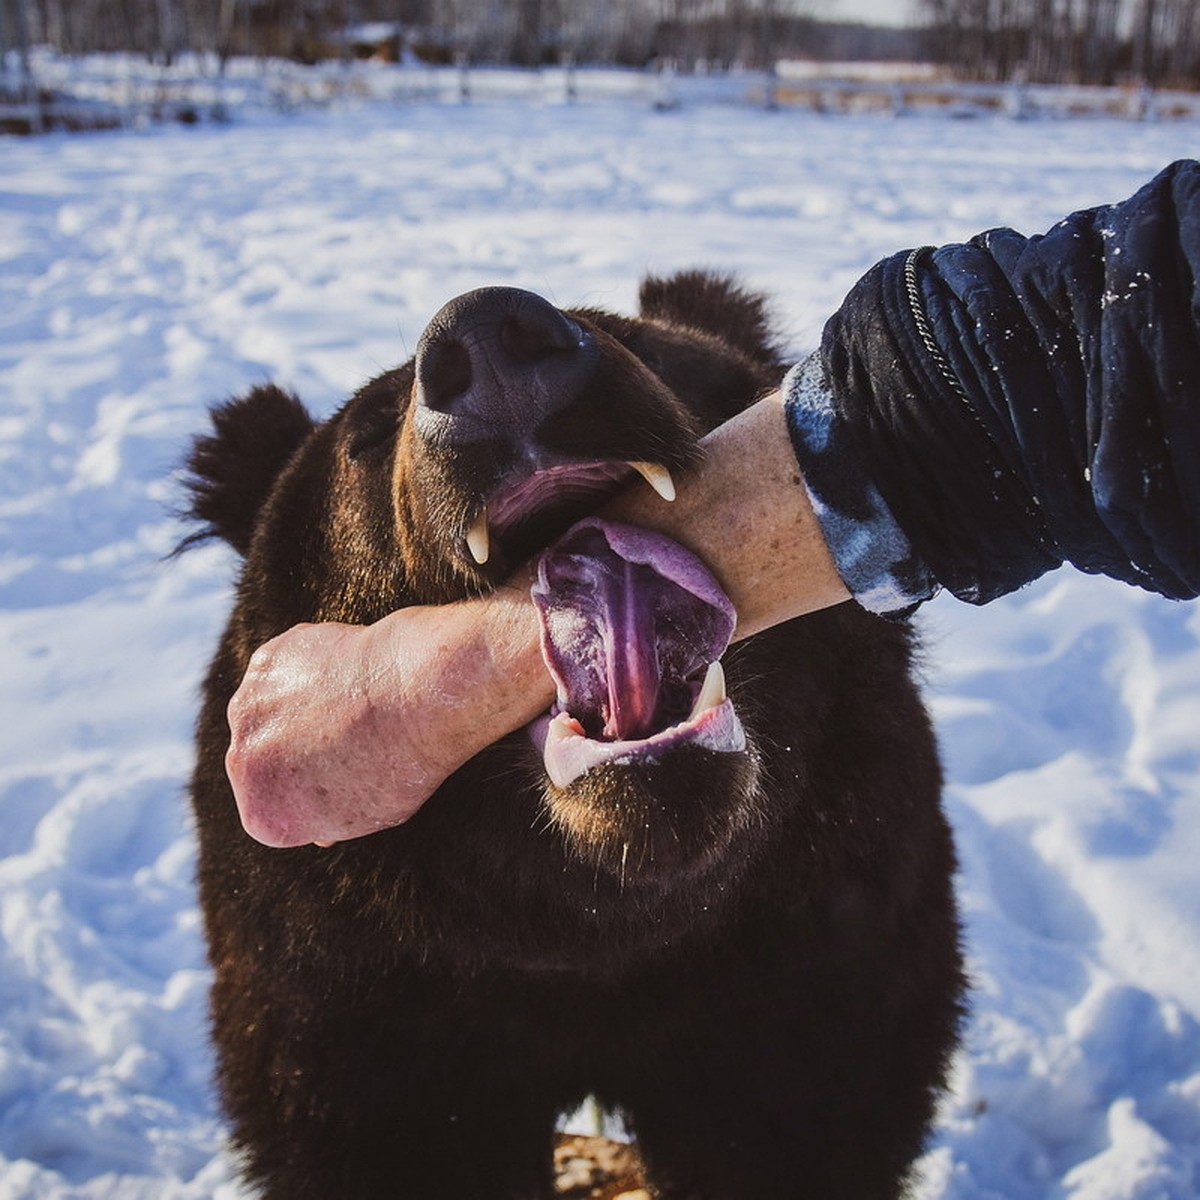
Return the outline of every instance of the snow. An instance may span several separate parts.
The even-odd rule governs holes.
[[[730,269],[771,293],[797,355],[815,346],[823,320],[872,261],[902,247],[959,239],[999,223],[1039,232],[1074,208],[1120,198],[1197,143],[1194,123],[893,119],[690,105],[665,115],[633,101],[566,105],[513,103],[368,106],[284,117],[251,114],[231,125],[3,141],[0,186],[0,1134],[0,1200],[238,1198],[210,1086],[204,1020],[207,975],[192,880],[194,858],[184,793],[198,683],[230,597],[231,555],[209,546],[174,561],[179,461],[208,404],[269,378],[294,387],[322,414],[364,379],[410,354],[426,321],[447,298],[481,283],[527,286],[561,303],[630,307],[640,275],[699,264]],[[982,611],[941,598],[925,610],[927,690],[943,739],[974,995],[966,1045],[922,1172],[925,1200],[1172,1200],[1200,1192],[1200,609],[1062,571]]]

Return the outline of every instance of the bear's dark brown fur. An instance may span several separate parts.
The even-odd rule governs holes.
[[[870,1200],[898,1195],[923,1139],[958,1031],[961,983],[950,836],[939,806],[940,772],[931,729],[912,680],[910,631],[846,604],[738,642],[724,656],[729,692],[748,736],[741,754],[683,745],[659,757],[603,765],[556,789],[524,730],[468,762],[406,825],[330,848],[265,849],[243,833],[223,768],[227,703],[255,646],[298,621],[370,622],[410,602],[446,602],[487,588],[600,500],[608,475],[592,470],[571,501],[504,529],[481,567],[463,542],[483,500],[537,464],[660,462],[679,473],[695,460],[697,438],[777,382],[782,368],[759,300],[720,278],[693,273],[644,283],[638,319],[584,309],[553,317],[544,302],[506,291],[446,308],[423,338],[417,359],[370,382],[327,421],[316,425],[290,395],[266,386],[222,408],[192,454],[193,515],[246,556],[235,608],[206,682],[193,793],[200,843],[200,887],[215,978],[211,1002],[220,1092],[247,1175],[271,1200],[549,1200],[554,1121],[590,1093],[627,1120],[658,1196],[675,1200]],[[509,384],[488,382],[464,327],[486,319],[511,358]],[[459,438],[454,421],[487,427]]]

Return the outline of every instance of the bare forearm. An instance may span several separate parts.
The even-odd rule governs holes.
[[[705,439],[705,458],[699,470],[678,482],[677,499],[668,504],[646,487],[631,489],[616,501],[606,515],[662,531],[695,552],[718,578],[739,613],[735,639],[849,598],[823,540],[791,448],[781,398],[774,393],[721,426]]]

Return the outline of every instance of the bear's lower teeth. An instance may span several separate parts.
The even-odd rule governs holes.
[[[737,618],[731,603],[706,567],[693,554],[661,534],[591,518],[578,523],[540,556],[532,596],[541,619],[543,657],[558,686],[557,711],[573,714],[591,737],[609,741],[639,740],[686,721],[725,699],[723,671],[714,664],[728,644]],[[690,682],[704,672],[700,686]]]
[[[672,748],[688,745],[715,751],[744,751],[745,735],[726,694],[725,675],[719,658],[729,643],[737,619],[733,606],[707,568],[691,553],[661,534],[591,518],[578,523],[540,557],[532,595],[541,620],[543,658],[557,685],[557,701],[551,712],[530,728],[542,748],[549,778],[563,788],[587,771],[603,764],[653,760]]]
[[[700,690],[687,719],[689,722],[696,719],[701,713],[724,702],[726,698],[725,674],[720,660],[714,660],[708,667]]]

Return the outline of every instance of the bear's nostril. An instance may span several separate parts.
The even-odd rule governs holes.
[[[472,380],[472,367],[469,353],[461,341],[445,339],[426,348],[419,365],[419,378],[423,402],[431,408],[441,410],[469,390]]]
[[[501,345],[510,358],[520,365],[529,365],[539,362],[554,353],[576,350],[578,342],[578,328],[560,313],[546,305],[531,312],[526,311],[506,318],[500,325],[499,336]]]

